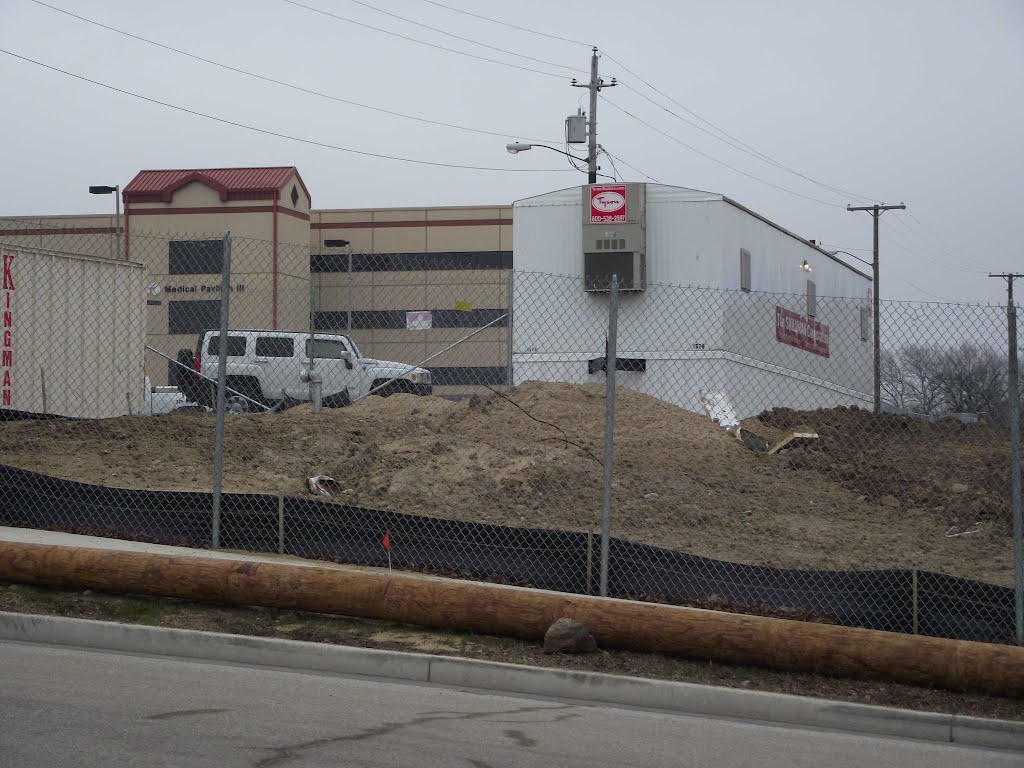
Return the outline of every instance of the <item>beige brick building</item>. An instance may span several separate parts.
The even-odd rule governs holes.
[[[140,171],[123,190],[122,253],[117,253],[115,216],[16,217],[0,220],[0,242],[141,262],[147,274],[146,319],[147,343],[157,351],[147,354],[147,374],[155,384],[174,381],[178,351],[194,347],[199,332],[219,324],[223,232],[232,232],[231,325],[237,327],[306,330],[312,318],[318,331],[350,331],[365,356],[415,363],[428,359],[439,392],[457,394],[479,384],[501,384],[506,380],[508,283],[512,256],[512,206],[372,209],[313,209],[310,193],[295,167]]]

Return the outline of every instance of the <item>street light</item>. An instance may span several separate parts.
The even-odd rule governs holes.
[[[121,246],[120,198],[119,185],[110,186],[102,185],[93,185],[89,187],[89,193],[96,195],[105,195],[113,193],[115,197],[116,224],[115,228],[116,234],[116,246],[117,258],[123,258],[123,254]]]

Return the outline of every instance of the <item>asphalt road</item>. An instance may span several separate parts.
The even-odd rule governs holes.
[[[6,768],[100,766],[176,766],[229,768],[233,766],[340,766],[504,768],[510,766],[580,767],[617,766],[693,766],[779,768],[846,766],[918,768],[1021,766],[1021,755],[927,743],[682,716],[674,714],[462,691],[424,685],[0,642],[0,764]]]

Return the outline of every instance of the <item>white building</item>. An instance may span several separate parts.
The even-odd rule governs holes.
[[[732,397],[741,418],[780,406],[804,409],[842,405],[871,406],[872,360],[869,277],[826,251],[722,195],[656,184],[618,184],[576,187],[518,201],[514,204],[513,380],[600,381],[607,332],[610,274],[616,273],[621,287],[617,336],[618,382],[699,412],[701,392],[721,391]]]

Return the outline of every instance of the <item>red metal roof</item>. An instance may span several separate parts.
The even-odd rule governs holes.
[[[293,174],[309,199],[308,191],[295,166],[283,167],[203,169],[158,170],[141,170],[124,189],[124,202],[170,202],[174,192],[189,183],[197,181],[206,185],[217,191],[222,201],[233,200],[274,199]]]

